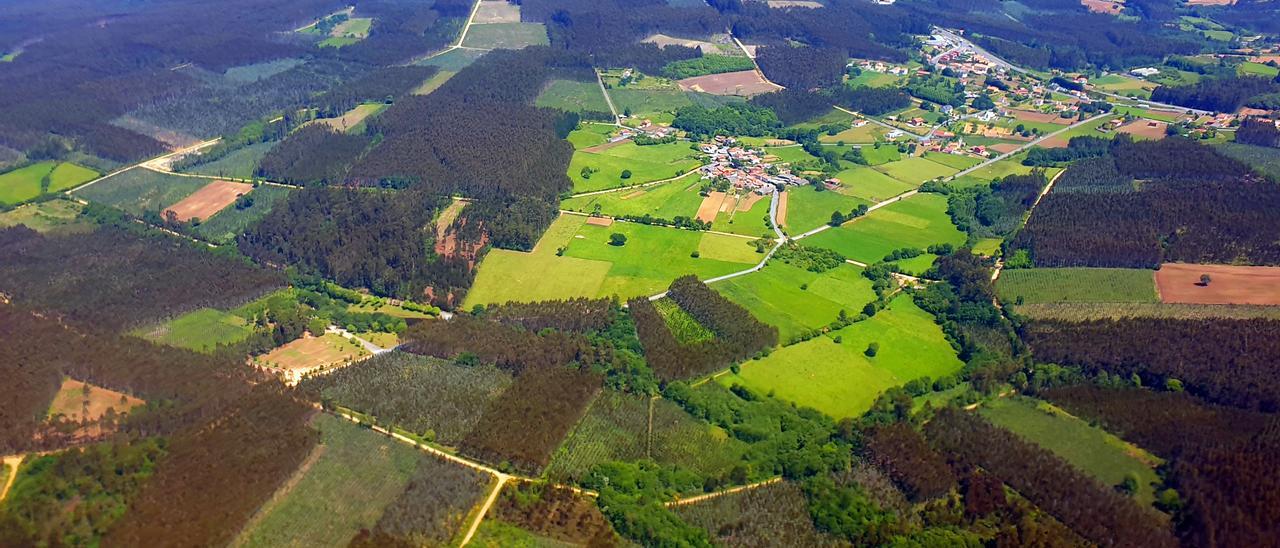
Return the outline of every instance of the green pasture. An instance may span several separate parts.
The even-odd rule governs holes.
[[[65,233],[87,232],[93,230],[95,224],[90,220],[79,218],[83,208],[79,203],[66,199],[55,199],[35,203],[25,204],[8,211],[0,212],[0,228],[22,225],[42,233],[54,232]]]
[[[455,73],[468,66],[488,52],[481,50],[455,48],[431,57],[423,59],[414,64],[437,66],[442,71],[446,71]]]
[[[1149,453],[1046,402],[1017,396],[989,401],[981,406],[980,413],[994,423],[1054,453],[1085,473],[1093,476],[1107,486],[1119,485],[1129,473],[1139,477],[1139,488],[1135,497],[1142,506],[1150,505],[1154,499],[1152,484],[1160,481],[1153,469],[1163,461]]]
[[[946,212],[947,204],[946,196],[922,193],[902,199],[837,228],[826,230],[804,240],[803,244],[832,249],[852,259],[867,263],[877,262],[894,250],[906,247],[922,249],[934,244],[948,243],[959,246],[965,242],[966,236],[954,226]]]
[[[818,191],[811,186],[800,186],[787,189],[788,199],[785,228],[789,234],[799,234],[831,222],[832,212],[839,211],[845,216],[862,204],[870,205],[869,201],[837,191],[828,190]]]
[[[630,86],[621,88],[617,87],[608,90],[609,95],[621,115],[629,111],[632,116],[647,117],[655,121],[669,121],[670,115],[680,108],[692,105],[692,101],[684,92],[677,89],[639,89]],[[668,113],[667,119],[655,118],[656,113]]]
[[[594,81],[584,82],[569,80],[557,79],[551,81],[538,96],[535,102],[535,106],[553,108],[571,112],[598,112],[609,113],[610,111],[598,83]]]
[[[931,267],[938,256],[933,254],[924,253],[916,257],[891,262],[891,264],[898,266],[901,272],[908,275],[916,276],[920,276]]]
[[[971,156],[933,152],[924,152],[923,158],[950,168],[957,171],[963,170],[979,164],[984,160]]]
[[[770,147],[763,147],[765,154],[776,157],[778,162],[794,164],[804,162],[814,161],[816,158],[807,152],[800,145],[791,145],[793,146]]]
[[[842,185],[838,192],[866,200],[873,203],[882,201],[910,190],[917,188],[917,186],[894,178],[870,167],[858,165],[853,166],[836,174],[834,178],[841,179]]]
[[[712,230],[757,238],[766,235],[772,238],[776,237],[766,221],[769,215],[771,198],[766,196],[759,199],[748,210],[739,211],[736,204],[746,200],[749,196],[745,195],[737,197],[730,196],[727,201],[736,205],[729,211],[719,212],[712,224]]]
[[[462,45],[470,48],[489,49],[521,49],[529,46],[548,45],[549,41],[545,26],[540,23],[502,23],[474,24],[470,26]]]
[[[1274,78],[1280,73],[1280,69],[1269,65],[1253,62],[1244,62],[1237,67],[1237,70],[1240,75],[1251,76],[1259,76],[1267,78]]]
[[[562,214],[547,231],[531,253],[493,249],[481,263],[463,307],[512,301],[526,302],[584,296],[589,297],[616,295],[626,298],[655,294],[664,290],[676,277],[692,273],[704,279],[745,269],[761,259],[747,238],[620,222],[608,227],[587,225],[585,216]],[[627,236],[627,242],[623,247],[608,244],[612,232]],[[557,255],[557,250],[563,248],[563,255]],[[699,258],[691,257],[698,250]]]
[[[822,273],[815,273],[774,259],[760,271],[715,283],[710,286],[726,297],[747,309],[758,319],[779,329],[780,339],[785,342],[803,333],[829,324],[837,319],[841,310],[855,317],[866,303],[874,301],[876,297],[869,280],[863,276],[860,268],[847,264]]]
[[[202,352],[211,352],[221,345],[233,344],[241,341],[252,335],[253,329],[244,318],[227,312],[209,308],[203,308],[178,317],[158,326],[136,330],[134,334],[160,344]]]
[[[618,128],[611,124],[607,124],[587,122],[583,122],[576,129],[571,132],[566,139],[577,149],[586,148],[606,143],[609,136],[616,132]]]
[[[42,181],[47,177],[49,181],[47,192],[59,192],[73,188],[98,177],[98,172],[75,164],[65,162],[43,161],[1,174],[0,175],[0,204],[15,204],[36,198],[42,193]]]
[[[875,316],[820,337],[778,349],[765,358],[744,363],[739,374],[718,377],[717,381],[725,385],[742,384],[761,394],[772,394],[776,397],[818,410],[835,418],[856,417],[864,413],[884,390],[924,376],[936,378],[958,372],[963,365],[930,314],[917,307],[909,295],[901,295]],[[878,343],[879,349],[875,357],[867,357],[864,352],[872,342]]]
[[[627,141],[597,152],[575,151],[569,166],[568,175],[574,183],[574,192],[586,192],[634,185],[671,178],[701,166],[700,152],[692,150],[687,143],[680,142],[643,146]],[[587,177],[582,176],[584,168],[596,170]],[[631,171],[631,176],[625,179],[621,177],[624,171]]]
[[[921,184],[926,181],[940,177],[945,177],[955,173],[959,170],[922,157],[911,157],[877,166],[877,170],[901,181],[917,185]]]
[[[884,144],[880,146],[863,147],[861,148],[863,156],[870,166],[878,166],[900,160],[902,156],[898,150],[897,145],[889,144]]]
[[[641,216],[646,214],[665,219],[673,219],[677,216],[694,217],[704,197],[699,194],[702,182],[696,174],[691,174],[680,179],[662,184],[632,189],[624,189],[607,193],[569,198],[561,202],[562,209],[587,213],[593,212],[598,204],[601,214],[613,217],[632,215]]]
[[[1125,303],[1158,302],[1153,271],[1144,269],[1106,268],[1075,268],[1062,268],[1007,269],[1002,271],[996,283],[997,294],[1004,303],[1015,303],[1020,297],[1025,304],[1050,303]]]

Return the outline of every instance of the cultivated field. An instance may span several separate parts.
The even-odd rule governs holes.
[[[763,270],[713,284],[712,288],[748,310],[758,319],[779,329],[779,339],[785,342],[800,334],[829,324],[837,319],[841,309],[855,317],[865,304],[875,300],[875,294],[871,287],[871,281],[862,276],[861,269],[848,264],[822,273],[814,273],[773,259]]]
[[[154,327],[137,330],[135,334],[157,343],[203,352],[211,352],[219,346],[237,343],[247,338],[253,331],[244,318],[230,313],[204,307]]]
[[[204,220],[194,230],[197,235],[214,243],[222,244],[234,242],[236,236],[246,231],[251,225],[267,215],[274,206],[286,200],[292,191],[291,188],[266,184],[262,184],[253,190],[249,195],[253,202],[249,207],[242,209],[235,207],[225,208],[217,214]]]
[[[228,154],[220,159],[197,165],[180,171],[184,173],[203,175],[214,177],[226,177],[244,179],[249,179],[254,176],[257,166],[262,157],[277,143],[269,141],[246,146]]]
[[[528,46],[545,45],[549,43],[545,26],[540,23],[516,23],[473,24],[468,30],[463,45],[470,48],[489,49],[520,49]]]
[[[599,205],[601,214],[609,216],[642,215],[648,214],[662,219],[673,219],[678,216],[691,217],[697,215],[704,199],[699,193],[701,183],[697,177],[692,175],[682,179],[654,186],[567,199],[561,202],[561,209],[590,213]],[[710,220],[714,220],[718,206],[712,213]]]
[[[1020,301],[1027,304],[1054,303],[1156,302],[1157,298],[1152,270],[1142,269],[1102,268],[1037,268],[1033,269],[1007,269],[1002,271],[996,285],[997,293],[1002,301],[1011,304]]]
[[[48,185],[44,192],[58,192],[73,188],[97,177],[98,173],[92,170],[75,164],[63,162],[44,161],[11,171],[0,175],[0,204],[17,204],[34,198],[40,195],[44,186],[43,182],[47,177]]]
[[[881,126],[868,123],[860,127],[852,128],[840,132],[833,136],[823,134],[819,136],[819,141],[826,143],[836,143],[841,142],[857,144],[868,144],[873,143],[882,138],[889,132]]]
[[[149,211],[157,213],[182,200],[210,183],[213,179],[207,178],[178,176],[160,173],[142,168],[134,168],[102,180],[82,190],[77,190],[75,194],[85,199],[116,207],[134,215],[140,216]]]
[[[333,118],[319,118],[310,123],[325,124],[337,131],[344,132],[348,132],[354,129],[369,117],[377,114],[389,107],[384,103],[366,103],[354,107],[341,116]]]
[[[866,320],[808,341],[780,348],[765,358],[744,363],[739,374],[719,376],[716,380],[726,386],[736,383],[742,384],[761,394],[773,393],[778,398],[816,409],[836,418],[855,417],[864,413],[885,389],[925,376],[936,378],[957,373],[963,365],[930,314],[916,306],[911,296],[898,296],[885,310]],[[880,345],[875,357],[867,357],[864,352],[873,341]]]
[[[746,71],[732,72],[693,77],[679,80],[678,84],[682,90],[720,95],[749,96],[777,91],[780,87],[765,80],[757,70]]]
[[[919,185],[928,180],[951,175],[961,170],[923,157],[910,157],[898,161],[886,163],[873,168],[898,180],[911,184]]]
[[[879,202],[917,187],[917,185],[901,181],[870,167],[856,165],[838,173],[834,177],[840,180],[842,185],[838,192],[859,198],[871,202]]]
[[[1168,123],[1162,121],[1138,119],[1117,129],[1116,132],[1129,134],[1136,139],[1163,139],[1166,135],[1166,130]]]
[[[266,355],[254,357],[254,364],[282,372],[288,380],[296,381],[306,374],[344,363],[368,354],[368,352],[356,342],[333,333],[327,333],[317,338],[307,335],[273,350]]]
[[[525,302],[581,296],[591,297],[615,295],[625,298],[662,292],[671,281],[683,274],[694,274],[704,279],[745,269],[761,258],[747,238],[620,222],[608,227],[586,225],[587,217],[562,214],[530,253],[493,249],[480,264],[475,282],[467,296],[464,307],[510,301]],[[625,246],[612,246],[608,241],[611,233],[620,233],[628,238]],[[690,256],[698,250],[699,258]],[[556,254],[563,247],[562,255]]]
[[[716,211],[712,223],[712,230],[753,237],[759,237],[763,236],[776,237],[767,223],[771,198],[754,193],[731,195],[725,198]],[[701,220],[702,211],[700,208],[698,216]]]
[[[182,223],[194,219],[205,219],[210,218],[226,207],[232,204],[241,196],[247,194],[253,190],[252,184],[215,180],[178,202],[166,208],[162,215],[166,218],[171,216]]]
[[[1077,322],[1108,319],[1141,318],[1216,319],[1254,319],[1263,318],[1280,320],[1280,307],[1261,305],[1217,305],[1154,303],[1063,303],[1059,304],[1035,304],[1019,306],[1017,310],[1020,315],[1031,319],[1058,320]]]
[[[638,89],[630,87],[621,88],[617,87],[607,90],[610,96],[620,113],[631,112],[633,116],[658,122],[669,122],[677,109],[694,104],[687,94],[673,84],[670,88],[656,89]]]
[[[1269,305],[1280,305],[1280,267],[1181,264],[1177,263],[1165,263],[1155,274],[1155,281],[1162,303]],[[1210,275],[1211,281],[1206,285],[1200,285],[1202,275]]]
[[[320,413],[312,424],[321,434],[320,443],[294,476],[262,509],[237,541],[239,546],[344,546],[362,529],[371,529],[383,514],[383,510],[403,492],[421,461],[429,459],[416,449],[340,418]]]
[[[682,142],[643,146],[627,141],[596,152],[576,150],[569,165],[568,175],[574,183],[574,192],[586,192],[635,185],[675,177],[696,168],[701,164],[698,152],[691,150],[688,144]],[[623,170],[631,172],[630,178],[622,178]],[[593,170],[584,176],[584,169]]]
[[[1160,459],[1143,450],[1046,402],[1016,396],[993,400],[982,405],[979,412],[994,423],[1018,435],[1051,451],[1107,485],[1116,485],[1122,482],[1127,474],[1135,474],[1139,479],[1139,487],[1135,497],[1140,504],[1149,505],[1154,499],[1152,484],[1160,481],[1153,469],[1163,463]]]
[[[947,202],[945,197],[935,194],[917,194],[876,210],[841,227],[824,231],[802,241],[807,245],[832,249],[852,259],[867,263],[877,262],[894,250],[906,247],[924,249],[933,244],[950,243],[954,245],[961,245],[967,237],[952,224],[950,217],[946,214]]]

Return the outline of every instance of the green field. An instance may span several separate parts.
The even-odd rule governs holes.
[[[629,111],[635,116],[651,117],[658,121],[662,118],[651,116],[657,113],[673,113],[679,108],[692,105],[692,101],[684,92],[677,89],[637,89],[630,87],[620,88],[616,87],[608,90],[609,95],[619,112],[624,114]]]
[[[933,244],[949,243],[957,246],[965,242],[966,236],[955,227],[946,213],[947,197],[935,194],[922,193],[895,202],[841,227],[824,231],[804,240],[803,244],[832,249],[852,259],[867,263],[877,262],[894,250],[906,247],[918,249],[924,249]]]
[[[892,87],[905,78],[890,74],[864,70],[857,76],[846,81],[846,85],[853,87],[858,87],[862,86],[871,87]]]
[[[828,190],[818,191],[811,186],[788,188],[788,199],[785,228],[789,234],[799,234],[831,222],[832,212],[839,211],[845,215],[863,204],[871,205],[869,201],[840,192]]]
[[[1002,302],[1013,303],[1020,299],[1027,304],[1047,303],[1136,302],[1157,302],[1153,271],[1145,269],[1101,268],[1037,268],[1033,269],[1008,269],[1002,271],[996,285],[997,292]]]
[[[862,153],[869,165],[874,166],[878,166],[900,160],[902,156],[896,145],[888,144],[879,146],[861,147]]]
[[[925,253],[915,257],[891,262],[891,264],[897,265],[902,273],[914,276],[920,276],[932,266],[938,255]]]
[[[951,184],[958,187],[967,187],[988,184],[994,180],[1010,175],[1030,173],[1034,168],[1022,165],[1022,161],[1025,157],[1025,152],[992,163],[958,178],[952,179]],[[1062,169],[1059,168],[1046,168],[1046,176],[1050,178]]]
[[[85,199],[116,207],[132,214],[140,216],[148,211],[159,212],[165,208],[180,201],[209,183],[213,179],[198,177],[187,177],[156,172],[142,168],[134,168],[102,180],[88,187],[74,193]]]
[[[918,185],[926,181],[940,177],[946,177],[961,170],[921,157],[911,157],[897,161],[887,163],[874,167],[879,171],[894,178],[907,183]]]
[[[704,197],[699,194],[702,183],[695,173],[681,179],[657,185],[634,189],[625,189],[613,192],[571,198],[561,201],[561,209],[590,213],[599,205],[601,214],[614,217],[628,215],[640,216],[648,214],[665,219],[672,219],[677,216],[694,217]]]
[[[655,309],[663,319],[668,329],[680,344],[691,344],[714,339],[716,334],[697,321],[694,317],[682,308],[673,300],[669,298],[662,298],[654,302]]]
[[[194,230],[197,235],[206,240],[220,244],[233,242],[237,236],[243,233],[252,225],[267,215],[277,203],[282,203],[292,192],[290,188],[265,184],[261,184],[248,194],[253,200],[253,205],[244,209],[238,209],[234,205],[225,208],[200,224]]]
[[[95,171],[72,163],[47,161],[29,165],[0,175],[0,204],[16,204],[38,197],[42,192],[42,182],[46,177],[50,180],[46,192],[58,192],[70,189],[96,178],[100,175]]]
[[[1127,474],[1136,474],[1139,479],[1139,489],[1135,498],[1144,506],[1150,505],[1154,499],[1152,484],[1158,481],[1154,468],[1162,462],[1157,457],[1045,402],[1016,396],[1011,398],[1003,398],[984,403],[979,412],[994,423],[1056,454],[1077,468],[1095,477],[1110,487],[1122,482]]]
[[[694,274],[704,279],[745,269],[761,259],[747,238],[620,222],[608,227],[586,225],[584,216],[562,214],[547,231],[531,253],[493,249],[479,265],[475,282],[467,296],[464,307],[512,301],[523,302],[584,296],[589,297],[616,295],[626,298],[660,293],[676,278],[685,274]],[[627,244],[618,248],[608,244],[609,235],[616,232],[628,237]],[[560,247],[564,249],[563,257],[555,254]],[[695,250],[701,255],[698,259],[690,256]]]
[[[484,548],[570,548],[576,545],[539,535],[533,532],[497,519],[488,517],[480,525],[468,545]]]
[[[842,183],[840,192],[866,200],[873,203],[882,201],[918,187],[912,184],[898,180],[870,167],[855,165],[836,174],[835,178],[840,179]]]
[[[748,210],[740,211],[737,204],[743,203],[750,195],[736,197],[732,195],[726,199],[733,204],[732,210],[719,212],[712,225],[712,230],[754,237],[767,236],[771,238],[776,236],[767,223],[769,212],[771,197],[763,197],[758,199]]]
[[[584,122],[579,125],[577,129],[573,130],[566,139],[577,149],[585,148],[602,144],[607,142],[609,136],[616,132],[618,128],[611,124]]]
[[[1152,90],[1156,87],[1156,84],[1142,80],[1118,74],[1109,74],[1104,76],[1090,80],[1090,84],[1101,90],[1120,95],[1149,98]]]
[[[726,297],[747,309],[759,320],[779,328],[780,341],[788,341],[803,333],[829,324],[837,319],[841,310],[855,317],[866,303],[874,301],[876,297],[869,280],[862,275],[862,269],[852,265],[844,265],[822,273],[815,273],[773,259],[760,271],[715,283],[710,286]]]
[[[860,127],[852,128],[839,132],[835,135],[829,135],[823,134],[818,137],[819,141],[825,143],[837,143],[841,142],[859,144],[870,144],[882,139],[889,131],[881,126],[874,124],[868,123]]]
[[[0,212],[0,228],[14,226],[21,224],[42,233],[48,232],[71,233],[92,231],[95,223],[79,217],[83,207],[79,203],[64,199],[56,199],[41,202],[21,205],[7,212]]]
[[[577,112],[596,112],[609,113],[610,111],[598,83],[594,81],[585,82],[557,79],[551,81],[536,98],[535,105],[541,107],[555,108],[566,111]]]
[[[1125,106],[1117,106],[1113,108],[1113,112],[1117,114],[1131,114],[1137,117],[1168,122],[1175,122],[1184,115],[1174,112],[1162,111],[1158,111]]]
[[[1238,73],[1242,75],[1255,76],[1259,76],[1269,78],[1273,78],[1280,74],[1280,69],[1264,64],[1253,62],[1245,62],[1237,67]]]
[[[256,169],[259,162],[277,142],[264,142],[247,146],[230,153],[222,158],[185,169],[181,172],[216,177],[227,177],[243,179],[251,179],[254,175]]]
[[[979,164],[984,160],[975,157],[962,155],[933,152],[925,152],[922,156],[926,159],[950,168],[957,171],[969,168]]]
[[[902,295],[895,299],[888,307],[871,318],[808,341],[781,348],[763,359],[744,363],[739,374],[718,377],[717,381],[725,385],[742,384],[761,394],[773,393],[778,398],[816,409],[836,418],[855,417],[864,413],[884,390],[924,376],[935,378],[956,373],[963,365],[930,314],[917,307],[910,296]],[[872,341],[880,344],[876,357],[867,357],[864,352]]]
[[[232,344],[242,341],[252,334],[253,330],[245,319],[231,313],[204,307],[154,327],[139,329],[133,334],[161,344],[203,352],[211,352],[219,345]]]
[[[627,141],[598,152],[575,151],[569,166],[568,175],[574,183],[574,192],[586,192],[634,185],[671,178],[701,166],[700,152],[692,150],[688,144],[680,142],[643,146]],[[596,170],[587,177],[582,176],[584,167]],[[623,170],[631,171],[631,178],[622,179]]]
[[[549,44],[546,28],[542,23],[491,23],[489,24],[473,24],[467,31],[463,46],[482,49],[519,49],[529,46],[545,45]]]
[[[373,528],[387,506],[403,492],[423,456],[416,449],[339,418],[320,413],[313,423],[321,433],[319,456],[290,491],[266,504],[260,519],[241,535],[245,546],[343,546],[363,528]]]
[[[482,50],[477,50],[456,48],[425,59],[423,59],[414,64],[436,66],[441,70],[455,73],[470,65],[476,60],[483,56],[486,52]]]
[[[425,95],[429,94],[437,89],[454,76],[457,72],[441,69],[434,74],[411,92],[415,95]]]

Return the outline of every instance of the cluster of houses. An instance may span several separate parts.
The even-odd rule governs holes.
[[[808,181],[793,174],[785,168],[776,168],[773,164],[766,162],[762,151],[741,146],[733,137],[717,136],[710,143],[701,145],[700,150],[710,156],[710,162],[699,168],[703,180],[722,178],[728,180],[732,187],[741,192],[754,192],[761,195],[768,195],[776,191],[780,185],[806,186]]]
[[[936,59],[935,63],[940,69],[948,68],[959,77],[963,78],[973,75],[985,75],[1002,70],[999,66],[993,63],[983,55],[964,49],[954,49],[943,54]]]
[[[846,67],[857,66],[860,70],[878,73],[885,73],[897,76],[905,76],[909,73],[909,69],[905,67],[888,64],[879,61],[865,60],[859,61],[850,61]]]
[[[639,126],[633,127],[623,127],[614,135],[609,138],[610,143],[626,140],[638,136],[643,136],[655,139],[660,139],[674,136],[676,131],[675,129],[669,126],[663,126],[655,124],[646,119]]]

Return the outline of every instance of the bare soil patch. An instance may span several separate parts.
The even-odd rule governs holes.
[[[194,218],[207,219],[234,202],[239,196],[249,193],[253,188],[252,184],[215,180],[184,199],[166,209],[164,214],[167,218],[172,213],[178,221],[184,222]]]
[[[1070,137],[1064,134],[1069,132],[1065,132],[1055,136],[1040,142],[1037,146],[1045,148],[1065,148],[1068,146]]]
[[[1253,62],[1264,64],[1273,61],[1280,62],[1280,55],[1260,55],[1249,58],[1249,60]]]
[[[1096,13],[1102,13],[1112,15],[1118,15],[1124,7],[1122,3],[1105,0],[1081,0],[1081,4],[1085,6],[1090,11]]]
[[[712,52],[717,50],[716,44],[705,40],[687,39],[670,36],[662,34],[654,34],[644,39],[642,43],[651,43],[661,47],[675,45],[692,48],[702,47],[704,51]]]
[[[1117,131],[1121,133],[1125,133],[1140,137],[1151,139],[1161,139],[1165,137],[1168,124],[1165,122],[1150,120],[1140,119],[1120,127]]]
[[[319,338],[308,335],[280,347],[265,355],[254,358],[254,363],[259,366],[282,372],[288,382],[295,383],[307,374],[348,363],[353,359],[369,354],[360,345],[337,334],[327,333]]]
[[[612,225],[614,223],[614,219],[605,217],[588,217],[586,224],[597,226],[607,227]]]
[[[782,192],[779,196],[779,202],[777,208],[775,221],[777,225],[786,226],[787,212],[789,197],[789,192]]]
[[[1014,115],[1015,119],[1043,123],[1050,123],[1062,125],[1069,125],[1075,121],[1074,118],[1061,118],[1058,114],[1053,114],[1040,112],[1014,109],[1009,111]]]
[[[348,111],[339,117],[318,119],[313,122],[316,123],[325,124],[337,131],[344,132],[348,131],[354,127],[374,113],[380,110],[381,106],[376,104],[361,104]]]
[[[727,197],[725,192],[711,192],[701,203],[696,216],[697,219],[706,222],[713,222],[721,208]]]
[[[767,5],[771,8],[775,9],[796,8],[818,9],[823,7],[823,4],[812,0],[767,0]]]
[[[504,1],[496,1],[482,0],[479,4],[473,20],[473,24],[508,23],[518,23],[521,21],[520,6]]]
[[[442,211],[437,218],[435,223],[436,235],[443,234],[448,227],[456,220],[462,209],[466,206],[468,202],[461,200],[454,200],[451,204]]]
[[[1161,301],[1167,303],[1280,305],[1280,267],[1213,265],[1201,265],[1177,263],[1166,263],[1156,272],[1155,279]],[[1211,280],[1208,285],[1200,285],[1202,274],[1210,275]]]
[[[997,144],[986,146],[987,150],[992,150],[999,153],[1010,153],[1018,149],[1021,145],[1014,143],[1001,143]]]
[[[1210,6],[1235,5],[1236,1],[1237,0],[1188,0],[1186,4],[1193,6],[1201,5]]]
[[[60,414],[73,421],[94,421],[104,416],[108,409],[113,409],[116,413],[123,414],[135,407],[145,404],[143,400],[118,392],[88,384],[67,377],[63,382],[49,409],[49,416]]]
[[[749,70],[694,77],[681,80],[677,82],[682,90],[702,92],[717,95],[749,96],[776,91],[779,87],[764,80],[757,70]]]
[[[737,205],[737,211],[748,211],[758,202],[765,198],[762,195],[752,192],[740,199]]]

